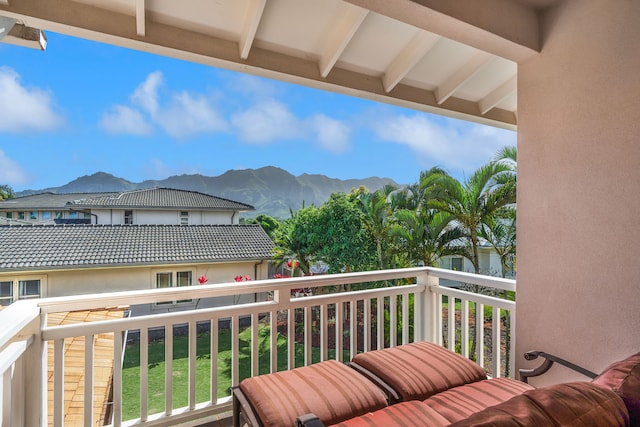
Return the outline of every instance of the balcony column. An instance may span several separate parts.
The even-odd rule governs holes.
[[[416,341],[423,341],[436,342],[437,332],[437,294],[431,290],[431,286],[439,286],[439,278],[429,274],[428,270],[425,269],[424,273],[417,275],[417,285],[424,287],[424,291],[416,295],[415,301],[417,306],[416,311]]]

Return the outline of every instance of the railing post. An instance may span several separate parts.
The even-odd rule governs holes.
[[[24,406],[24,425],[29,426],[36,426],[47,427],[48,423],[48,409],[47,405],[48,395],[48,386],[47,369],[48,359],[47,346],[46,342],[42,340],[41,332],[41,325],[46,324],[46,315],[41,315],[33,321],[29,331],[33,333],[33,341],[23,356],[24,360],[23,366],[28,367],[24,372],[25,390],[24,401],[29,403]]]
[[[439,278],[429,274],[428,270],[425,269],[425,271],[417,276],[417,284],[424,287],[424,291],[420,293],[420,297],[415,299],[420,301],[420,312],[421,320],[416,319],[417,323],[419,320],[421,325],[419,329],[420,340],[432,342],[436,342],[437,332],[437,299],[438,295],[431,290],[431,286],[439,286]]]

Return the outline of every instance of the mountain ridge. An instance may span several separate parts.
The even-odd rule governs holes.
[[[389,178],[371,177],[359,179],[339,179],[320,174],[303,174],[296,176],[283,169],[271,166],[254,169],[229,170],[218,176],[207,176],[199,174],[190,174],[174,175],[162,180],[146,180],[136,183],[115,176],[105,172],[99,172],[79,177],[61,186],[37,190],[26,190],[16,193],[16,197],[46,192],[62,194],[67,193],[118,192],[147,188],[161,187],[195,191],[252,205],[257,209],[242,215],[246,217],[253,217],[262,213],[281,219],[288,218],[291,211],[295,211],[303,206],[322,205],[334,192],[349,192],[353,188],[364,186],[372,192],[387,185],[401,186]]]

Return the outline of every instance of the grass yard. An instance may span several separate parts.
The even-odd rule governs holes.
[[[140,347],[138,343],[126,347],[123,371],[123,420],[140,418]],[[165,392],[165,345],[163,341],[149,343],[148,404],[148,414],[164,412]],[[173,349],[173,399],[172,404],[173,408],[188,406],[188,336],[174,336]],[[204,402],[210,400],[210,333],[203,333],[198,336],[196,349],[197,355],[196,372],[196,402]],[[231,338],[229,329],[220,329],[218,335],[218,382],[217,397],[230,396],[231,378]],[[239,370],[241,379],[249,377],[251,372],[250,358],[251,340],[251,331],[248,327],[239,334],[240,348],[239,347],[240,361]],[[259,329],[259,373],[268,373],[270,366],[270,351],[269,326],[261,325]],[[284,370],[287,366],[287,338],[279,334],[277,342],[278,352],[278,370]],[[296,366],[302,366],[304,358],[302,344],[296,344]],[[313,360],[319,360],[319,349],[313,348]]]

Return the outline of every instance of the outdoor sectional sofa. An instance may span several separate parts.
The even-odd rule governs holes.
[[[251,427],[331,426],[345,427],[376,426],[538,426],[640,426],[640,352],[612,365],[590,382],[573,382],[535,389],[525,382],[506,378],[489,378],[477,364],[440,346],[425,341],[358,354],[348,365],[332,360],[290,370],[245,379],[234,390],[234,426],[240,426],[242,419]],[[561,359],[550,357],[545,362],[543,372],[555,361],[565,362]],[[525,371],[525,376],[537,375],[541,370]]]

